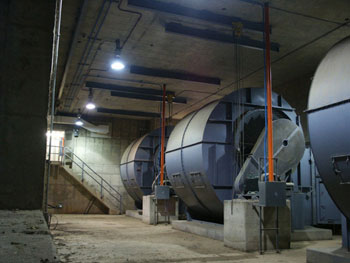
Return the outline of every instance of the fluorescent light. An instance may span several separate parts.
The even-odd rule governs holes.
[[[75,123],[75,125],[79,126],[83,126],[83,122],[79,119],[77,119]]]
[[[96,105],[94,103],[90,102],[89,101],[86,105],[86,107],[88,110],[92,110],[96,108]]]
[[[119,56],[117,56],[117,58],[112,62],[111,67],[114,70],[121,70],[125,68],[125,66],[123,62],[121,60]]]

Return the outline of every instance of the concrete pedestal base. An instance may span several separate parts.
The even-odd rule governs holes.
[[[254,206],[259,203],[258,201],[246,200],[242,200],[228,200],[224,201],[224,244],[229,247],[242,251],[259,251],[259,207]],[[279,249],[286,249],[290,248],[291,236],[291,226],[290,205],[287,201],[287,206],[279,209]],[[266,207],[262,209],[263,228],[275,228],[276,210],[275,208]],[[274,230],[271,230],[263,232],[263,249],[266,250],[275,249],[275,239],[276,233]]]
[[[332,238],[332,230],[313,227],[312,226],[308,226],[304,228],[306,229],[299,230],[295,230],[292,232],[291,237],[292,242],[302,241],[306,241],[325,240],[331,240]]]
[[[152,194],[147,196],[143,196],[143,200],[142,221],[148,224],[167,223],[178,219],[178,197],[172,197],[168,200],[156,200]]]
[[[307,249],[307,263],[349,263],[350,261],[350,252],[342,248],[310,248],[312,249]]]
[[[178,230],[198,235],[210,238],[221,241],[223,241],[223,225],[219,224],[201,221],[193,220],[194,221],[179,220],[176,220],[172,221],[172,228]]]

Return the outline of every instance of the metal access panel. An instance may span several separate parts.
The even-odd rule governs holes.
[[[260,206],[271,207],[282,207],[286,206],[286,183],[284,182],[259,182],[259,204]]]
[[[161,200],[168,200],[170,197],[170,188],[167,186],[156,185],[155,188],[155,195],[156,199]]]

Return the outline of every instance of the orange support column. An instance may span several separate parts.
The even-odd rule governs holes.
[[[166,86],[167,85],[163,84],[163,89],[162,108],[162,114],[161,118],[162,118],[161,137],[161,165],[160,170],[161,168],[160,175],[160,185],[163,185],[164,183],[164,163],[165,155],[164,157],[165,131],[165,108],[166,90]]]
[[[269,181],[274,181],[274,173],[273,150],[273,129],[272,122],[273,118],[272,111],[272,96],[271,73],[271,69],[270,46],[270,34],[269,11],[269,7],[268,3],[265,3],[264,8],[264,14],[265,22],[264,20],[265,30],[265,38],[266,70],[266,78],[267,100],[267,106],[268,138],[268,165]]]

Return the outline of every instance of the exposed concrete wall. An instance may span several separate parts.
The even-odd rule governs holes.
[[[109,209],[98,200],[82,186],[82,184],[73,179],[64,169],[58,165],[52,165],[52,171],[49,184],[49,195],[48,204],[56,206],[60,203],[63,207],[59,209],[50,209],[50,212],[57,214],[82,214],[86,213],[91,214],[108,214]]]
[[[47,112],[48,88],[51,59],[53,28],[55,1],[21,0],[0,1],[0,116],[0,171],[1,179],[0,202],[0,209],[42,209],[45,160],[45,150],[47,122],[46,118]]]
[[[101,124],[111,123],[111,134],[108,136],[102,136],[89,132],[82,128],[80,130],[79,137],[72,136],[72,127],[65,126],[66,136],[65,145],[73,149],[74,153],[84,161],[110,184],[122,194],[126,209],[134,209],[134,203],[132,198],[127,194],[120,177],[120,161],[123,153],[127,146],[134,140],[140,137],[149,131],[150,122],[146,120],[118,119],[109,119],[104,123],[100,121]],[[91,178],[85,175],[84,179],[92,185],[96,185]],[[73,170],[77,173],[80,173],[81,169],[77,166],[73,166]],[[63,126],[58,126],[54,129],[62,129]]]

